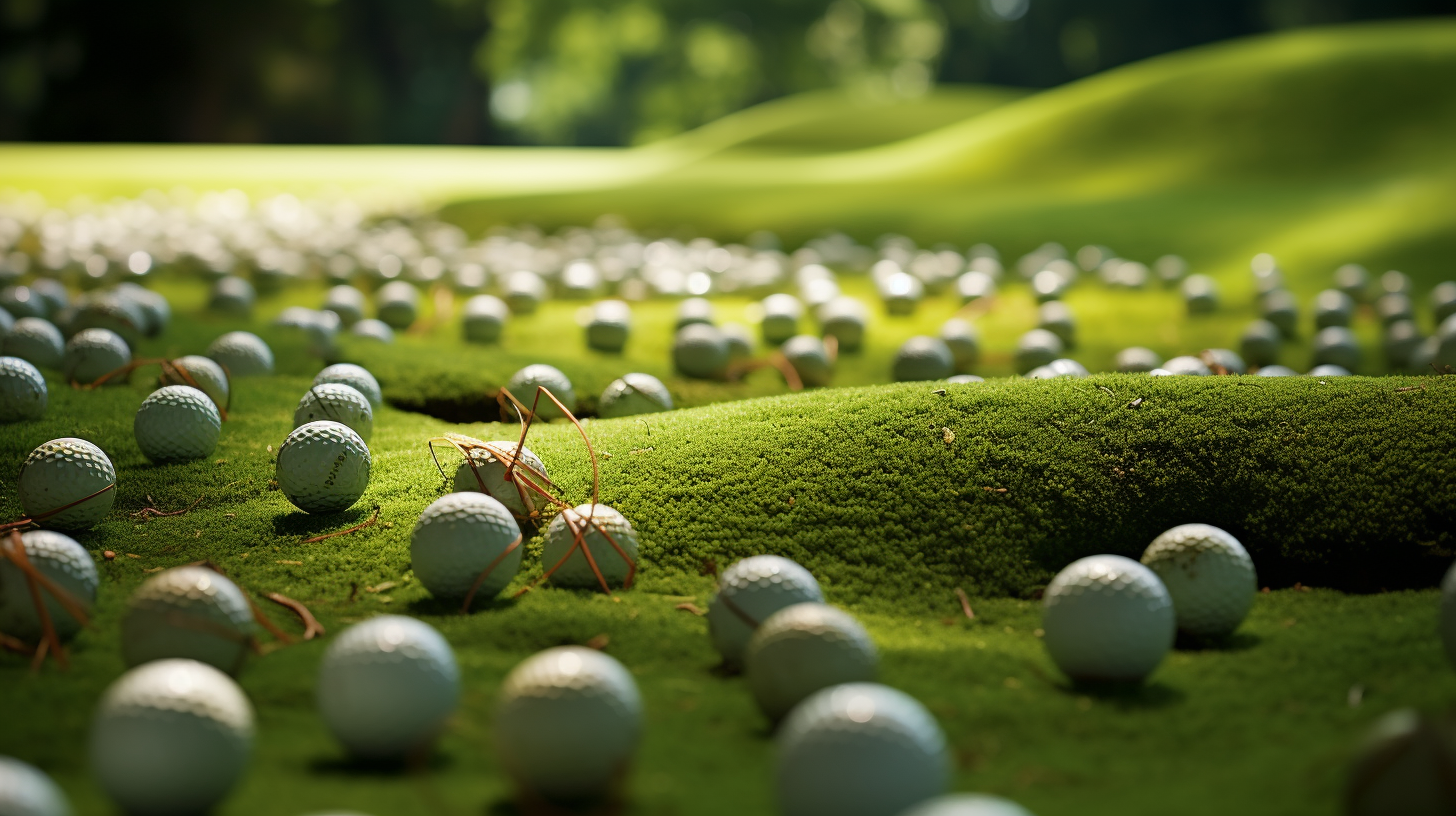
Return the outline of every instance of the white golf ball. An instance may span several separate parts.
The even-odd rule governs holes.
[[[867,323],[869,319],[868,308],[860,301],[852,297],[842,295],[829,301],[819,308],[817,315],[822,332],[826,337],[832,335],[836,337],[839,350],[843,352],[857,351],[862,345]]]
[[[548,390],[570,411],[576,411],[576,396],[571,381],[559,370],[547,364],[534,364],[517,371],[508,382],[507,388],[527,409],[531,409],[539,386]],[[564,418],[565,414],[549,399],[543,394],[535,405],[537,419],[547,420]]]
[[[1456,563],[1446,573],[1441,584],[1440,629],[1442,639],[1446,654],[1451,663],[1456,666]]]
[[[493,735],[497,759],[520,786],[537,795],[554,800],[582,799],[601,795],[625,772],[640,738],[643,705],[633,677],[618,661],[598,651],[582,647],[568,646],[548,649],[525,660],[509,673],[501,689],[494,719]]]
[[[1158,575],[1172,599],[1178,629],[1197,637],[1219,637],[1231,634],[1242,622],[1253,602],[1258,587],[1253,561],[1239,541],[1222,529],[1207,524],[1184,524],[1166,531],[1157,537],[1142,555],[1141,562]]]
[[[388,344],[394,341],[394,330],[378,319],[367,318],[354,324],[350,330],[351,334],[359,338]]]
[[[873,681],[878,663],[877,652],[867,632],[855,618],[842,610],[820,603],[801,603],[782,609],[763,622],[750,639],[745,656],[746,675],[749,687],[761,709],[770,719],[778,719],[807,697],[824,688],[845,683]]]
[[[353,286],[341,284],[331,287],[328,291],[324,304],[322,308],[338,315],[342,323],[347,326],[352,326],[364,318],[366,298],[363,292]]]
[[[324,721],[337,740],[354,756],[369,759],[397,759],[427,747],[437,737],[457,703],[460,690],[459,672],[451,646],[434,628],[414,618],[390,615],[378,617],[352,626],[337,637],[324,654],[317,683],[317,703]]]
[[[454,476],[453,485],[456,492],[484,492],[499,501],[515,516],[525,518],[535,508],[542,506],[542,497],[522,482],[516,480],[515,472],[520,471],[533,482],[548,490],[540,477],[548,473],[539,458],[527,448],[520,448],[517,462],[511,470],[511,482],[506,479],[507,466],[490,448],[471,448],[468,460],[459,465]],[[517,443],[512,441],[498,441],[487,443],[493,448],[513,455],[517,450]]]
[[[46,530],[32,530],[22,534],[21,538],[26,557],[35,569],[55,583],[87,611],[94,605],[99,584],[98,571],[90,554],[78,543],[62,533]],[[44,633],[24,571],[7,559],[0,558],[0,631],[30,643],[38,642]],[[82,626],[49,591],[42,587],[40,593],[57,635],[63,639],[73,637]]]
[[[318,421],[332,421],[348,426],[367,444],[372,435],[373,423],[373,410],[367,397],[351,386],[340,383],[313,384],[304,394],[297,405],[294,416],[295,427]]]
[[[629,576],[634,573],[639,549],[638,539],[629,521],[617,511],[605,505],[589,504],[561,511],[548,526],[542,552],[542,564],[551,574],[550,581],[560,586],[584,588],[601,586],[592,566],[593,562],[608,587],[625,587]]]
[[[414,323],[418,315],[420,296],[419,290],[407,281],[393,281],[380,288],[376,294],[376,304],[377,318],[396,330],[404,330]]]
[[[62,791],[45,773],[31,765],[9,757],[0,756],[0,816],[69,816],[72,812]]]
[[[785,816],[885,816],[944,793],[949,781],[950,761],[944,736],[934,717],[918,701],[903,692],[874,683],[852,683],[822,689],[795,708],[781,726],[777,738],[776,785],[779,810]]]
[[[586,323],[585,330],[587,347],[608,352],[620,352],[625,346],[631,334],[631,310],[626,302],[619,300],[607,300],[596,303],[592,308],[590,320]]]
[[[1099,555],[1080,559],[1059,572],[1044,593],[1044,642],[1054,662],[1072,679],[1094,681],[1140,681],[1152,672],[1172,647],[1175,633],[1175,617],[1172,599],[1156,573],[1136,561],[1116,555]]]
[[[358,365],[347,363],[338,363],[325,368],[312,380],[315,386],[327,383],[338,383],[351,386],[366,397],[372,409],[376,411],[383,405],[381,388],[374,376],[366,369]]]
[[[487,344],[498,341],[505,326],[509,321],[511,308],[502,300],[491,295],[476,295],[467,300],[463,310],[462,323],[463,334],[467,342]]]
[[[794,604],[823,602],[824,598],[819,584],[810,572],[792,560],[774,555],[759,555],[737,561],[722,573],[717,591],[709,601],[707,616],[710,636],[715,647],[728,665],[740,665],[749,641],[755,630],[774,613]]]
[[[795,335],[784,341],[780,350],[799,376],[803,385],[807,387],[818,387],[827,385],[832,377],[833,369],[824,341],[819,337],[811,335]]]
[[[761,303],[763,316],[760,327],[764,343],[771,345],[779,345],[796,335],[799,322],[804,311],[801,301],[792,295],[781,293],[768,295]]]
[[[59,369],[64,356],[64,339],[60,331],[55,325],[40,317],[22,317],[16,321],[0,343],[4,355],[23,359],[42,369]]]
[[[1448,721],[1424,717],[1412,709],[1400,709],[1386,714],[1377,721],[1366,738],[1350,771],[1345,798],[1347,816],[1448,816],[1456,811],[1456,791],[1450,783],[1456,772],[1456,731]]]
[[[42,418],[48,404],[48,390],[44,378],[36,367],[26,360],[16,357],[0,357],[0,424]]]
[[[483,600],[493,598],[511,582],[518,572],[522,557],[521,532],[510,511],[498,500],[479,492],[456,492],[437,499],[422,512],[411,533],[411,563],[416,577],[435,596],[447,599],[462,599],[481,581],[473,597]]]
[[[256,296],[254,287],[245,279],[236,276],[228,275],[215,281],[210,294],[208,306],[209,310],[237,316],[247,315],[252,309]]]
[[[188,355],[173,360],[171,365],[178,370],[174,373],[164,371],[160,379],[162,385],[189,385],[200,390],[212,400],[219,410],[226,409],[229,404],[230,387],[227,375],[218,363],[207,357],[199,355]]]
[[[207,356],[223,366],[232,378],[271,375],[274,369],[274,358],[271,350],[265,342],[257,335],[242,331],[235,331],[220,336],[208,347]]]
[[[729,344],[721,331],[708,323],[692,322],[679,329],[674,339],[673,358],[677,370],[686,376],[701,379],[720,379],[727,370],[731,358]]]
[[[88,328],[74,335],[65,346],[61,369],[64,379],[85,384],[91,384],[104,375],[126,366],[131,360],[130,348],[122,337],[114,332],[103,328]],[[109,382],[116,384],[122,383],[122,378],[114,378]]]
[[[1034,816],[1029,811],[1013,801],[995,796],[976,794],[949,794],[923,802],[903,812],[898,816]]]
[[[896,382],[945,379],[955,373],[954,355],[949,346],[941,339],[924,336],[915,336],[906,341],[897,352],[892,368],[892,375]]]
[[[46,526],[68,531],[89,529],[101,521],[111,509],[115,499],[115,471],[110,460],[99,447],[88,441],[76,438],[60,438],[44,443],[32,451],[22,465],[19,478],[19,498],[26,514]],[[54,512],[69,505],[75,505],[59,512]]]
[[[185,816],[208,811],[223,799],[242,776],[251,752],[254,733],[253,710],[242,690],[228,675],[195,660],[170,659],[151,662],[130,670],[107,689],[94,716],[90,736],[89,753],[92,772],[106,793],[127,813],[142,816]]]
[[[193,460],[209,456],[215,450],[220,434],[221,423],[217,407],[205,393],[193,387],[182,385],[169,385],[156,390],[143,401],[134,419],[134,436],[143,455],[155,462]]]
[[[122,657],[129,667],[155,660],[169,658],[187,658],[206,663],[231,675],[238,673],[250,649],[255,629],[251,607],[245,595],[232,581],[212,570],[201,566],[185,566],[169,569],[152,576],[134,591],[127,603],[121,626]]]
[[[353,505],[363,494],[368,484],[371,466],[371,456],[367,446],[357,433],[345,425],[331,421],[314,421],[294,429],[279,448],[274,476],[280,488],[290,502],[303,511],[311,513],[327,513],[345,509]]]
[[[662,382],[652,375],[640,373],[629,373],[613,381],[602,394],[599,404],[599,415],[603,418],[614,418],[672,410],[673,404],[670,393]]]

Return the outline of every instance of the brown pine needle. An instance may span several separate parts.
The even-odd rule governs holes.
[[[265,598],[292,611],[304,624],[305,630],[302,637],[306,641],[325,634],[326,630],[316,619],[308,608],[301,603],[278,593],[265,593]]]
[[[696,616],[703,616],[707,614],[706,611],[692,603],[680,603],[674,607],[676,610],[689,612]]]
[[[335,537],[354,533],[373,525],[377,522],[381,509],[379,505],[374,505],[371,517],[365,521],[344,530],[321,535],[306,539],[302,543],[308,544],[315,543]]]
[[[149,506],[144,507],[138,511],[128,514],[134,518],[139,518],[146,520],[157,517],[166,517],[183,515],[196,507],[206,496],[200,496],[185,508],[173,511],[162,511],[151,505],[153,499],[149,496],[147,496]]]
[[[975,616],[971,607],[967,593],[961,587],[956,587],[955,591],[964,614],[967,619],[974,620]]]

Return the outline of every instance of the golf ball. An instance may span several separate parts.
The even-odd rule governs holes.
[[[416,321],[418,315],[420,296],[418,289],[407,281],[391,281],[380,288],[376,294],[376,317],[397,331],[406,329]]]
[[[982,271],[968,271],[957,278],[956,289],[962,303],[968,303],[979,299],[995,297],[997,289],[995,278]]]
[[[343,510],[354,504],[365,491],[370,477],[371,456],[368,448],[360,436],[347,426],[335,421],[314,421],[294,429],[279,448],[275,471],[276,482],[289,501],[301,510],[311,513],[325,513]]]
[[[942,325],[940,338],[951,350],[957,371],[967,371],[979,361],[979,338],[974,326],[968,321],[953,317]]]
[[[1433,315],[1438,324],[1442,322],[1456,312],[1456,281],[1445,281],[1434,287],[1429,296]]]
[[[88,441],[76,438],[60,438],[43,443],[31,452],[21,467],[19,479],[19,497],[26,515],[50,527],[69,531],[90,529],[104,518],[114,504],[116,476],[111,461],[99,447]]]
[[[828,384],[832,376],[832,364],[823,340],[814,335],[796,335],[783,342],[780,351],[801,379],[803,385],[807,387],[820,387]]]
[[[200,390],[210,398],[218,409],[223,410],[229,405],[230,393],[230,386],[228,378],[222,367],[210,358],[198,355],[189,355],[172,360],[172,366],[178,370],[174,373],[164,370],[160,380],[162,385],[189,385]]]
[[[764,342],[769,345],[779,345],[795,335],[803,312],[803,306],[799,299],[789,294],[778,293],[767,296],[761,303],[763,314],[760,328]]]
[[[299,401],[294,414],[294,426],[298,427],[314,421],[329,420],[349,426],[366,444],[372,435],[373,423],[373,413],[370,401],[353,386],[335,382],[312,385]]]
[[[710,325],[714,324],[714,311],[711,301],[700,297],[693,297],[680,302],[678,309],[675,330],[680,330],[686,326],[698,323]]]
[[[352,326],[364,318],[366,299],[364,293],[355,287],[348,285],[336,285],[329,289],[322,309],[334,312],[344,326]]]
[[[220,336],[208,347],[207,356],[222,366],[232,378],[268,375],[273,374],[274,358],[271,350],[261,338],[254,334],[242,331],[234,331]]]
[[[561,272],[558,283],[562,297],[570,299],[587,299],[596,296],[602,284],[602,275],[596,265],[589,261],[579,260],[569,264]]]
[[[978,794],[950,794],[928,800],[903,812],[898,816],[1032,816],[1031,812],[1014,802],[1000,797]]]
[[[573,646],[546,649],[522,662],[509,674],[501,688],[495,714],[493,739],[498,760],[519,785],[533,794],[553,800],[577,800],[601,796],[625,773],[639,741],[643,715],[640,695],[631,674],[617,660],[596,650]]]
[[[529,409],[535,400],[538,387],[547,388],[569,411],[576,411],[576,397],[573,385],[564,373],[550,365],[542,364],[532,364],[516,372],[506,385],[511,393]],[[543,394],[535,405],[536,418],[548,420],[565,418],[565,413]]]
[[[1331,364],[1322,364],[1313,368],[1308,372],[1308,376],[1321,378],[1343,376],[1352,376],[1352,372],[1340,366]]]
[[[1315,299],[1314,312],[1315,324],[1317,328],[1321,329],[1332,326],[1348,326],[1352,319],[1355,306],[1354,299],[1348,294],[1338,289],[1327,289],[1318,293]]]
[[[542,497],[522,482],[514,481],[515,470],[524,470],[527,477],[545,489],[543,478],[548,474],[541,460],[527,448],[519,448],[519,460],[512,472],[512,481],[506,479],[506,465],[490,447],[513,456],[518,449],[517,443],[510,441],[487,442],[490,448],[474,448],[470,450],[469,459],[458,466],[453,480],[454,490],[458,492],[480,492],[488,494],[502,504],[515,516],[525,518],[537,507]]]
[[[855,352],[862,346],[868,319],[868,310],[862,302],[850,296],[841,296],[833,299],[819,308],[817,315],[822,332],[826,337],[831,335],[836,338],[841,352]]]
[[[1388,293],[1379,297],[1376,302],[1376,311],[1383,324],[1387,325],[1400,320],[1414,320],[1415,316],[1413,304],[1409,296],[1402,293]]]
[[[131,360],[130,350],[126,342],[114,332],[101,328],[89,328],[78,333],[66,344],[61,367],[63,378],[83,384],[91,384],[104,375],[126,366]],[[122,383],[122,378],[114,378],[109,382],[116,384]]]
[[[522,557],[521,532],[511,512],[499,501],[480,492],[456,492],[437,499],[422,512],[411,533],[411,562],[415,575],[433,595],[446,599],[462,599],[475,588],[475,598],[492,599],[511,582],[518,572]]]
[[[734,322],[726,322],[719,329],[727,345],[730,363],[750,357],[754,346],[752,335],[747,326]]]
[[[16,320],[14,325],[4,337],[0,348],[5,356],[21,358],[42,369],[60,369],[64,355],[64,339],[59,329],[47,320],[37,317],[23,317]]]
[[[504,301],[492,295],[476,295],[466,301],[463,312],[462,325],[464,337],[468,342],[488,344],[498,341],[505,325],[509,321],[510,308]]]
[[[62,533],[46,530],[32,530],[21,534],[21,542],[27,559],[36,570],[56,584],[85,609],[89,610],[95,602],[100,578],[91,556],[81,545]],[[0,631],[30,643],[38,642],[45,633],[24,572],[8,559],[0,558]],[[49,591],[42,587],[40,593],[56,633],[61,639],[70,639],[80,630],[81,625]]]
[[[823,594],[818,582],[809,571],[792,560],[774,555],[757,555],[737,561],[721,574],[717,591],[709,601],[707,619],[712,642],[727,664],[736,666],[742,662],[747,645],[754,631],[767,619],[780,610],[796,604],[823,602]]]
[[[674,339],[673,352],[674,366],[685,376],[702,379],[718,379],[726,373],[730,359],[729,344],[719,329],[706,322],[691,322],[679,329]]]
[[[618,300],[606,300],[595,304],[592,308],[591,317],[585,328],[587,346],[592,349],[614,353],[622,351],[628,341],[631,330],[631,310],[626,302]]]
[[[1260,303],[1262,317],[1277,327],[1283,337],[1290,338],[1296,334],[1299,315],[1297,299],[1288,290],[1274,289],[1263,296]]]
[[[1447,571],[1441,584],[1440,631],[1446,655],[1452,664],[1456,667],[1456,563]]]
[[[786,816],[880,816],[895,813],[944,793],[950,778],[950,759],[944,735],[934,717],[917,700],[898,690],[874,683],[849,683],[820,690],[796,707],[783,723],[777,735],[776,785],[779,810]]]
[[[46,774],[33,766],[10,757],[0,756],[0,816],[70,816],[72,811],[62,791]]]
[[[337,383],[352,387],[367,399],[372,409],[376,411],[383,405],[381,386],[368,370],[358,365],[347,363],[338,363],[325,368],[312,380],[315,386],[327,383]]]
[[[1076,320],[1070,308],[1063,302],[1059,300],[1053,300],[1042,304],[1039,308],[1039,327],[1055,334],[1060,338],[1065,349],[1075,346],[1076,326]]]
[[[1049,363],[1062,355],[1064,348],[1061,338],[1048,330],[1039,328],[1028,331],[1019,339],[1015,353],[1015,360],[1018,373],[1025,374],[1038,367]]]
[[[388,325],[376,319],[366,318],[353,325],[349,332],[355,336],[364,339],[388,344],[394,341],[394,332]]]
[[[1212,372],[1207,364],[1199,358],[1189,355],[1183,355],[1168,360],[1160,367],[1174,375],[1210,376]]]
[[[1142,347],[1129,347],[1119,352],[1114,359],[1114,367],[1117,371],[1126,373],[1147,372],[1162,366],[1162,358],[1155,351]]]
[[[892,368],[893,380],[900,381],[941,380],[954,374],[954,355],[949,346],[941,339],[925,336],[915,336],[904,342],[896,354]]]
[[[1329,364],[1337,365],[1348,370],[1355,370],[1361,361],[1361,350],[1357,339],[1352,330],[1344,326],[1330,326],[1320,330],[1314,339],[1313,346],[1314,365]]]
[[[950,377],[946,378],[946,382],[953,384],[972,384],[984,382],[984,378],[977,375],[967,374],[958,374]]]
[[[546,284],[540,276],[531,271],[521,270],[508,274],[503,287],[504,300],[513,314],[532,314],[546,297]]]
[[[1090,681],[1140,681],[1152,672],[1172,647],[1175,633],[1175,615],[1172,599],[1156,573],[1136,561],[1117,555],[1099,555],[1080,559],[1059,572],[1044,593],[1043,641],[1054,662],[1072,679]]]
[[[184,385],[169,385],[156,390],[143,401],[134,419],[134,436],[143,455],[154,462],[193,460],[209,456],[215,449],[219,439],[221,423],[217,407],[207,395],[198,389]]]
[[[619,512],[605,505],[589,504],[561,511],[548,526],[542,552],[542,562],[553,583],[568,587],[592,588],[600,586],[597,570],[609,587],[625,587],[629,577],[633,574],[639,551],[639,542],[630,522]]]
[[[351,755],[368,759],[400,758],[430,746],[459,702],[460,675],[452,649],[441,634],[424,622],[409,617],[385,615],[349,627],[330,644],[322,659],[317,684],[317,704],[327,727]]]
[[[1199,357],[1209,368],[1212,374],[1226,374],[1241,375],[1247,373],[1247,366],[1242,357],[1232,350],[1223,348],[1212,348],[1203,350]]]
[[[233,316],[246,316],[251,310],[256,297],[255,291],[251,283],[242,278],[230,275],[219,279],[213,284],[208,305],[209,310]]]
[[[145,321],[141,328],[146,337],[156,337],[165,330],[171,318],[171,307],[169,301],[162,295],[133,282],[127,281],[118,285],[114,291],[117,296],[133,304],[141,313]]]
[[[763,622],[753,634],[746,649],[745,665],[748,684],[761,710],[772,720],[781,718],[800,702],[819,690],[844,683],[867,682],[874,679],[878,662],[877,652],[867,632],[855,618],[842,610],[820,603],[799,603],[780,610]]]
[[[599,402],[599,415],[603,418],[614,418],[672,410],[673,406],[672,398],[665,385],[653,375],[639,373],[629,373],[613,381],[603,393]]]
[[[1297,376],[1298,373],[1292,369],[1282,365],[1265,365],[1258,369],[1254,372],[1255,376],[1268,377]]]
[[[1253,365],[1264,366],[1273,363],[1277,358],[1282,339],[1279,328],[1265,319],[1252,322],[1244,331],[1240,340],[1240,350],[1244,359]]]
[[[1456,811],[1456,791],[1450,782],[1456,774],[1456,730],[1450,721],[1424,717],[1413,709],[1400,709],[1385,715],[1376,722],[1362,745],[1348,777],[1344,812],[1350,816],[1448,816]]]
[[[307,341],[308,352],[316,356],[325,357],[332,355],[335,350],[335,341],[340,321],[337,315],[331,312],[317,311],[301,306],[293,306],[285,309],[275,320],[273,325],[290,332],[293,337]]]
[[[878,289],[887,313],[891,315],[903,316],[913,314],[924,293],[924,284],[918,278],[901,271],[889,274],[880,282]]]
[[[121,623],[122,657],[129,667],[160,659],[185,658],[200,661],[234,676],[239,672],[252,645],[255,628],[251,605],[241,589],[225,576],[203,566],[183,566],[166,570],[147,579],[130,597]]]
[[[27,286],[8,286],[0,290],[0,308],[16,318],[33,317],[47,317],[50,313],[49,304],[44,298],[40,297]]]
[[[1208,314],[1217,310],[1219,299],[1217,286],[1213,279],[1205,275],[1195,274],[1184,279],[1181,288],[1188,314]]]
[[[0,358],[0,424],[41,418],[44,414],[48,403],[48,391],[44,378],[36,367],[24,359],[6,356]]]
[[[1178,629],[1197,637],[1221,637],[1231,634],[1242,622],[1253,602],[1257,587],[1255,569],[1251,558],[1238,540],[1224,530],[1211,525],[1194,523],[1172,528],[1159,535],[1145,551],[1141,562],[1158,575],[1172,600]]]
[[[1369,271],[1361,264],[1347,264],[1338,268],[1334,274],[1334,280],[1336,287],[1357,301],[1363,302],[1368,299],[1370,279]]]
[[[242,690],[225,673],[195,660],[167,659],[147,663],[129,671],[107,688],[93,717],[88,754],[93,774],[107,794],[127,813],[142,816],[182,816],[206,812],[222,800],[242,777],[252,748],[254,732],[253,710]]]
[[[88,328],[103,328],[114,332],[122,337],[127,344],[134,345],[138,342],[147,324],[146,315],[136,304],[111,292],[92,292],[78,297],[76,303],[65,312],[55,316],[55,323],[69,335],[75,335]]]

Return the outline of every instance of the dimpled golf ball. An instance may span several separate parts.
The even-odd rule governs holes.
[[[89,610],[94,603],[99,585],[99,576],[92,558],[81,545],[62,533],[46,530],[32,530],[22,534],[21,538],[26,557],[34,568],[55,583],[83,608]],[[25,574],[9,559],[0,559],[0,631],[30,643],[39,642],[44,632]],[[55,596],[42,587],[41,595],[57,635],[67,640],[78,632],[81,625]]]
[[[1440,631],[1444,648],[1447,656],[1451,663],[1456,667],[1456,563],[1447,571],[1441,584]]]
[[[976,794],[949,794],[928,800],[900,813],[899,816],[1033,816],[1032,813],[1013,801],[995,796]]]
[[[176,372],[164,370],[160,379],[161,385],[190,385],[206,394],[221,411],[229,405],[230,387],[226,373],[219,364],[207,357],[196,355],[187,355],[171,361]]]
[[[511,512],[499,501],[480,492],[456,492],[437,499],[422,512],[411,533],[411,562],[415,575],[433,595],[446,599],[462,599],[475,588],[475,598],[490,599],[505,588],[518,573],[522,557],[521,532]]]
[[[714,379],[722,377],[726,373],[730,359],[729,344],[719,329],[707,322],[693,322],[685,325],[676,332],[673,348],[673,361],[678,371],[686,376],[701,379]]]
[[[125,341],[113,331],[101,328],[88,328],[76,334],[65,346],[61,369],[63,378],[83,384],[90,384],[106,374],[121,368],[131,361],[130,349]],[[121,378],[113,378],[112,383],[121,383]]]
[[[48,403],[48,390],[43,376],[33,364],[19,357],[0,357],[0,424],[41,418],[45,413]]]
[[[1238,540],[1218,527],[1196,523],[1181,525],[1165,531],[1152,542],[1142,556],[1141,562],[1158,575],[1172,599],[1178,630],[1199,637],[1221,637],[1231,634],[1242,622],[1254,600],[1257,581],[1252,559]]]
[[[518,371],[512,376],[507,386],[511,393],[529,409],[536,399],[537,389],[543,387],[549,391],[570,411],[576,411],[576,397],[572,383],[564,373],[552,366],[544,364],[532,364]],[[566,414],[543,394],[536,403],[535,411],[537,418],[548,420],[565,418]]]
[[[896,382],[945,379],[955,373],[953,352],[946,343],[938,338],[923,336],[915,336],[905,341],[897,352],[892,365],[892,377]]]
[[[243,776],[252,747],[255,726],[252,707],[235,681],[217,669],[194,660],[168,659],[148,663],[126,672],[105,691],[93,718],[89,743],[90,764],[94,778],[123,811],[138,816],[182,816],[206,812],[222,800]]]
[[[377,318],[396,330],[406,329],[416,321],[418,314],[420,297],[419,290],[407,281],[391,281],[380,288],[376,294],[376,306]]]
[[[640,373],[629,373],[613,381],[603,393],[599,402],[599,415],[603,418],[613,418],[672,410],[673,404],[670,393],[662,382],[652,375]]]
[[[255,629],[251,605],[240,588],[221,574],[202,566],[183,566],[166,570],[150,577],[130,595],[121,625],[122,657],[129,667],[160,659],[186,658],[203,662],[231,675],[239,672],[250,650]]]
[[[9,757],[0,756],[0,816],[70,816],[71,812],[68,802],[59,787],[43,772],[31,765]]]
[[[823,594],[818,582],[810,572],[792,560],[774,555],[757,555],[738,561],[722,573],[717,591],[709,601],[707,619],[712,642],[727,664],[735,666],[741,664],[748,643],[755,630],[766,620],[778,611],[796,604],[823,602]]]
[[[1412,709],[1398,709],[1378,719],[1361,746],[1349,774],[1345,794],[1345,813],[1349,816],[1447,816],[1456,812],[1456,790],[1450,782],[1456,775],[1456,729],[1450,720],[1426,717]]]
[[[372,435],[373,423],[373,412],[371,404],[365,396],[352,386],[335,382],[312,385],[304,394],[297,405],[294,416],[295,427],[321,420],[328,420],[343,424],[354,430],[366,444]]]
[[[271,350],[261,338],[254,334],[242,331],[234,331],[220,336],[208,347],[207,356],[225,368],[231,377],[245,377],[269,375],[273,373],[274,365],[274,358]]]
[[[331,421],[314,421],[294,429],[279,448],[275,471],[276,481],[288,500],[301,510],[311,513],[325,513],[343,510],[353,505],[365,491],[370,477],[371,456],[367,446],[357,433],[342,423]]]
[[[881,816],[893,814],[945,792],[950,779],[950,758],[943,732],[930,712],[915,699],[900,691],[875,683],[849,683],[820,690],[791,711],[777,733],[776,800],[783,816]]]
[[[26,515],[49,527],[70,531],[89,529],[102,520],[111,509],[115,498],[115,471],[110,460],[99,447],[88,441],[76,438],[60,438],[43,443],[31,452],[21,467],[19,479],[19,497]],[[69,505],[75,505],[59,512],[54,512]]]
[[[453,482],[455,492],[484,492],[504,505],[510,512],[519,517],[527,517],[533,507],[540,506],[540,496],[522,482],[514,481],[514,471],[524,468],[526,476],[542,487],[546,487],[541,477],[548,475],[543,462],[527,448],[519,448],[519,459],[512,471],[512,482],[506,479],[507,463],[501,460],[492,450],[485,448],[471,448],[468,461],[463,461],[457,468]],[[512,440],[488,443],[493,447],[514,454],[519,446]],[[532,504],[528,508],[527,499]]]
[[[619,512],[605,505],[589,504],[563,510],[553,519],[546,531],[542,554],[542,564],[551,574],[552,583],[565,587],[594,588],[601,585],[584,551],[589,551],[592,559],[608,587],[624,587],[638,556],[639,542],[630,522]],[[577,534],[572,531],[573,524],[580,533],[585,549],[578,545]]]
[[[390,759],[403,757],[428,746],[438,735],[456,706],[460,691],[459,671],[451,646],[438,631],[418,619],[387,614],[355,625],[338,636],[323,655],[316,688],[317,705],[328,728],[349,753],[363,759]]]
[[[1043,641],[1054,662],[1072,679],[1082,681],[1140,681],[1153,671],[1172,647],[1175,633],[1175,613],[1171,597],[1156,573],[1136,561],[1116,555],[1099,555],[1080,559],[1059,572],[1044,593]]]
[[[153,462],[194,460],[209,456],[215,450],[220,434],[221,423],[217,407],[211,399],[199,389],[184,385],[170,385],[156,390],[143,401],[134,419],[134,437],[143,455]]]
[[[781,609],[762,623],[748,642],[744,660],[748,684],[761,710],[771,719],[777,720],[810,695],[824,688],[849,682],[867,682],[874,679],[878,662],[877,652],[867,632],[855,618],[842,610],[820,603],[800,603]]]
[[[539,652],[513,668],[500,689],[493,725],[493,740],[498,761],[521,787],[532,794],[556,801],[584,800],[602,796],[625,773],[639,741],[643,715],[641,698],[631,674],[615,659],[599,651],[577,646],[562,646]]]
[[[64,339],[59,329],[47,320],[37,317],[18,318],[0,345],[4,355],[23,359],[42,369],[57,369],[61,367],[64,354]]]
[[[361,366],[349,363],[338,363],[325,368],[313,379],[313,386],[328,383],[336,383],[350,386],[363,395],[375,411],[383,404],[381,388],[374,376],[366,369]]]
[[[796,335],[785,341],[779,350],[795,371],[805,387],[818,387],[827,385],[832,377],[832,364],[823,340],[814,335]]]

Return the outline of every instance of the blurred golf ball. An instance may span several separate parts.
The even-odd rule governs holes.
[[[34,365],[18,357],[0,357],[0,423],[39,419],[44,415],[48,402],[48,389],[43,376]]]
[[[710,636],[715,647],[728,665],[740,665],[751,635],[764,621],[775,613],[794,604],[823,601],[823,594],[817,581],[809,571],[790,559],[774,555],[757,555],[738,561],[725,570],[720,577],[718,589],[709,601],[707,616]]]
[[[773,613],[752,635],[745,653],[746,675],[749,687],[761,710],[771,719],[777,720],[807,697],[823,688],[844,683],[872,681],[879,661],[878,654],[868,634],[855,618],[842,610],[820,603],[799,603]]]
[[[21,544],[30,563],[37,571],[55,583],[84,609],[88,610],[94,605],[99,584],[99,575],[91,556],[80,544],[62,533],[46,530],[31,530],[21,534]],[[0,631],[30,643],[38,643],[44,632],[25,573],[8,559],[0,558]],[[57,635],[64,640],[73,637],[82,626],[48,590],[41,588],[40,594]]]
[[[363,395],[368,401],[371,408],[376,412],[383,404],[382,393],[379,383],[369,371],[361,366],[349,363],[339,363],[325,367],[314,379],[312,384],[316,386],[328,383],[335,383],[350,386]]]
[[[512,513],[499,501],[480,492],[456,492],[433,501],[421,514],[412,531],[410,548],[411,562],[415,575],[434,596],[447,599],[463,599],[489,568],[489,573],[479,585],[475,597],[482,600],[494,597],[511,582],[519,570],[522,554],[521,546],[510,549],[522,536]]]
[[[1034,816],[1029,811],[1013,801],[995,796],[976,794],[950,794],[925,801],[903,812],[898,816]]]
[[[67,800],[60,788],[43,772],[33,766],[10,757],[0,756],[0,816],[68,816],[72,813]]]
[[[121,652],[126,665],[133,666],[164,658],[187,658],[203,662],[231,675],[239,672],[250,650],[255,629],[251,606],[241,589],[225,576],[203,566],[183,566],[166,570],[147,579],[130,597],[121,623]]]
[[[274,365],[274,358],[271,350],[261,338],[248,332],[234,331],[223,335],[215,340],[207,349],[207,356],[222,366],[232,378],[269,375],[273,373]]]

